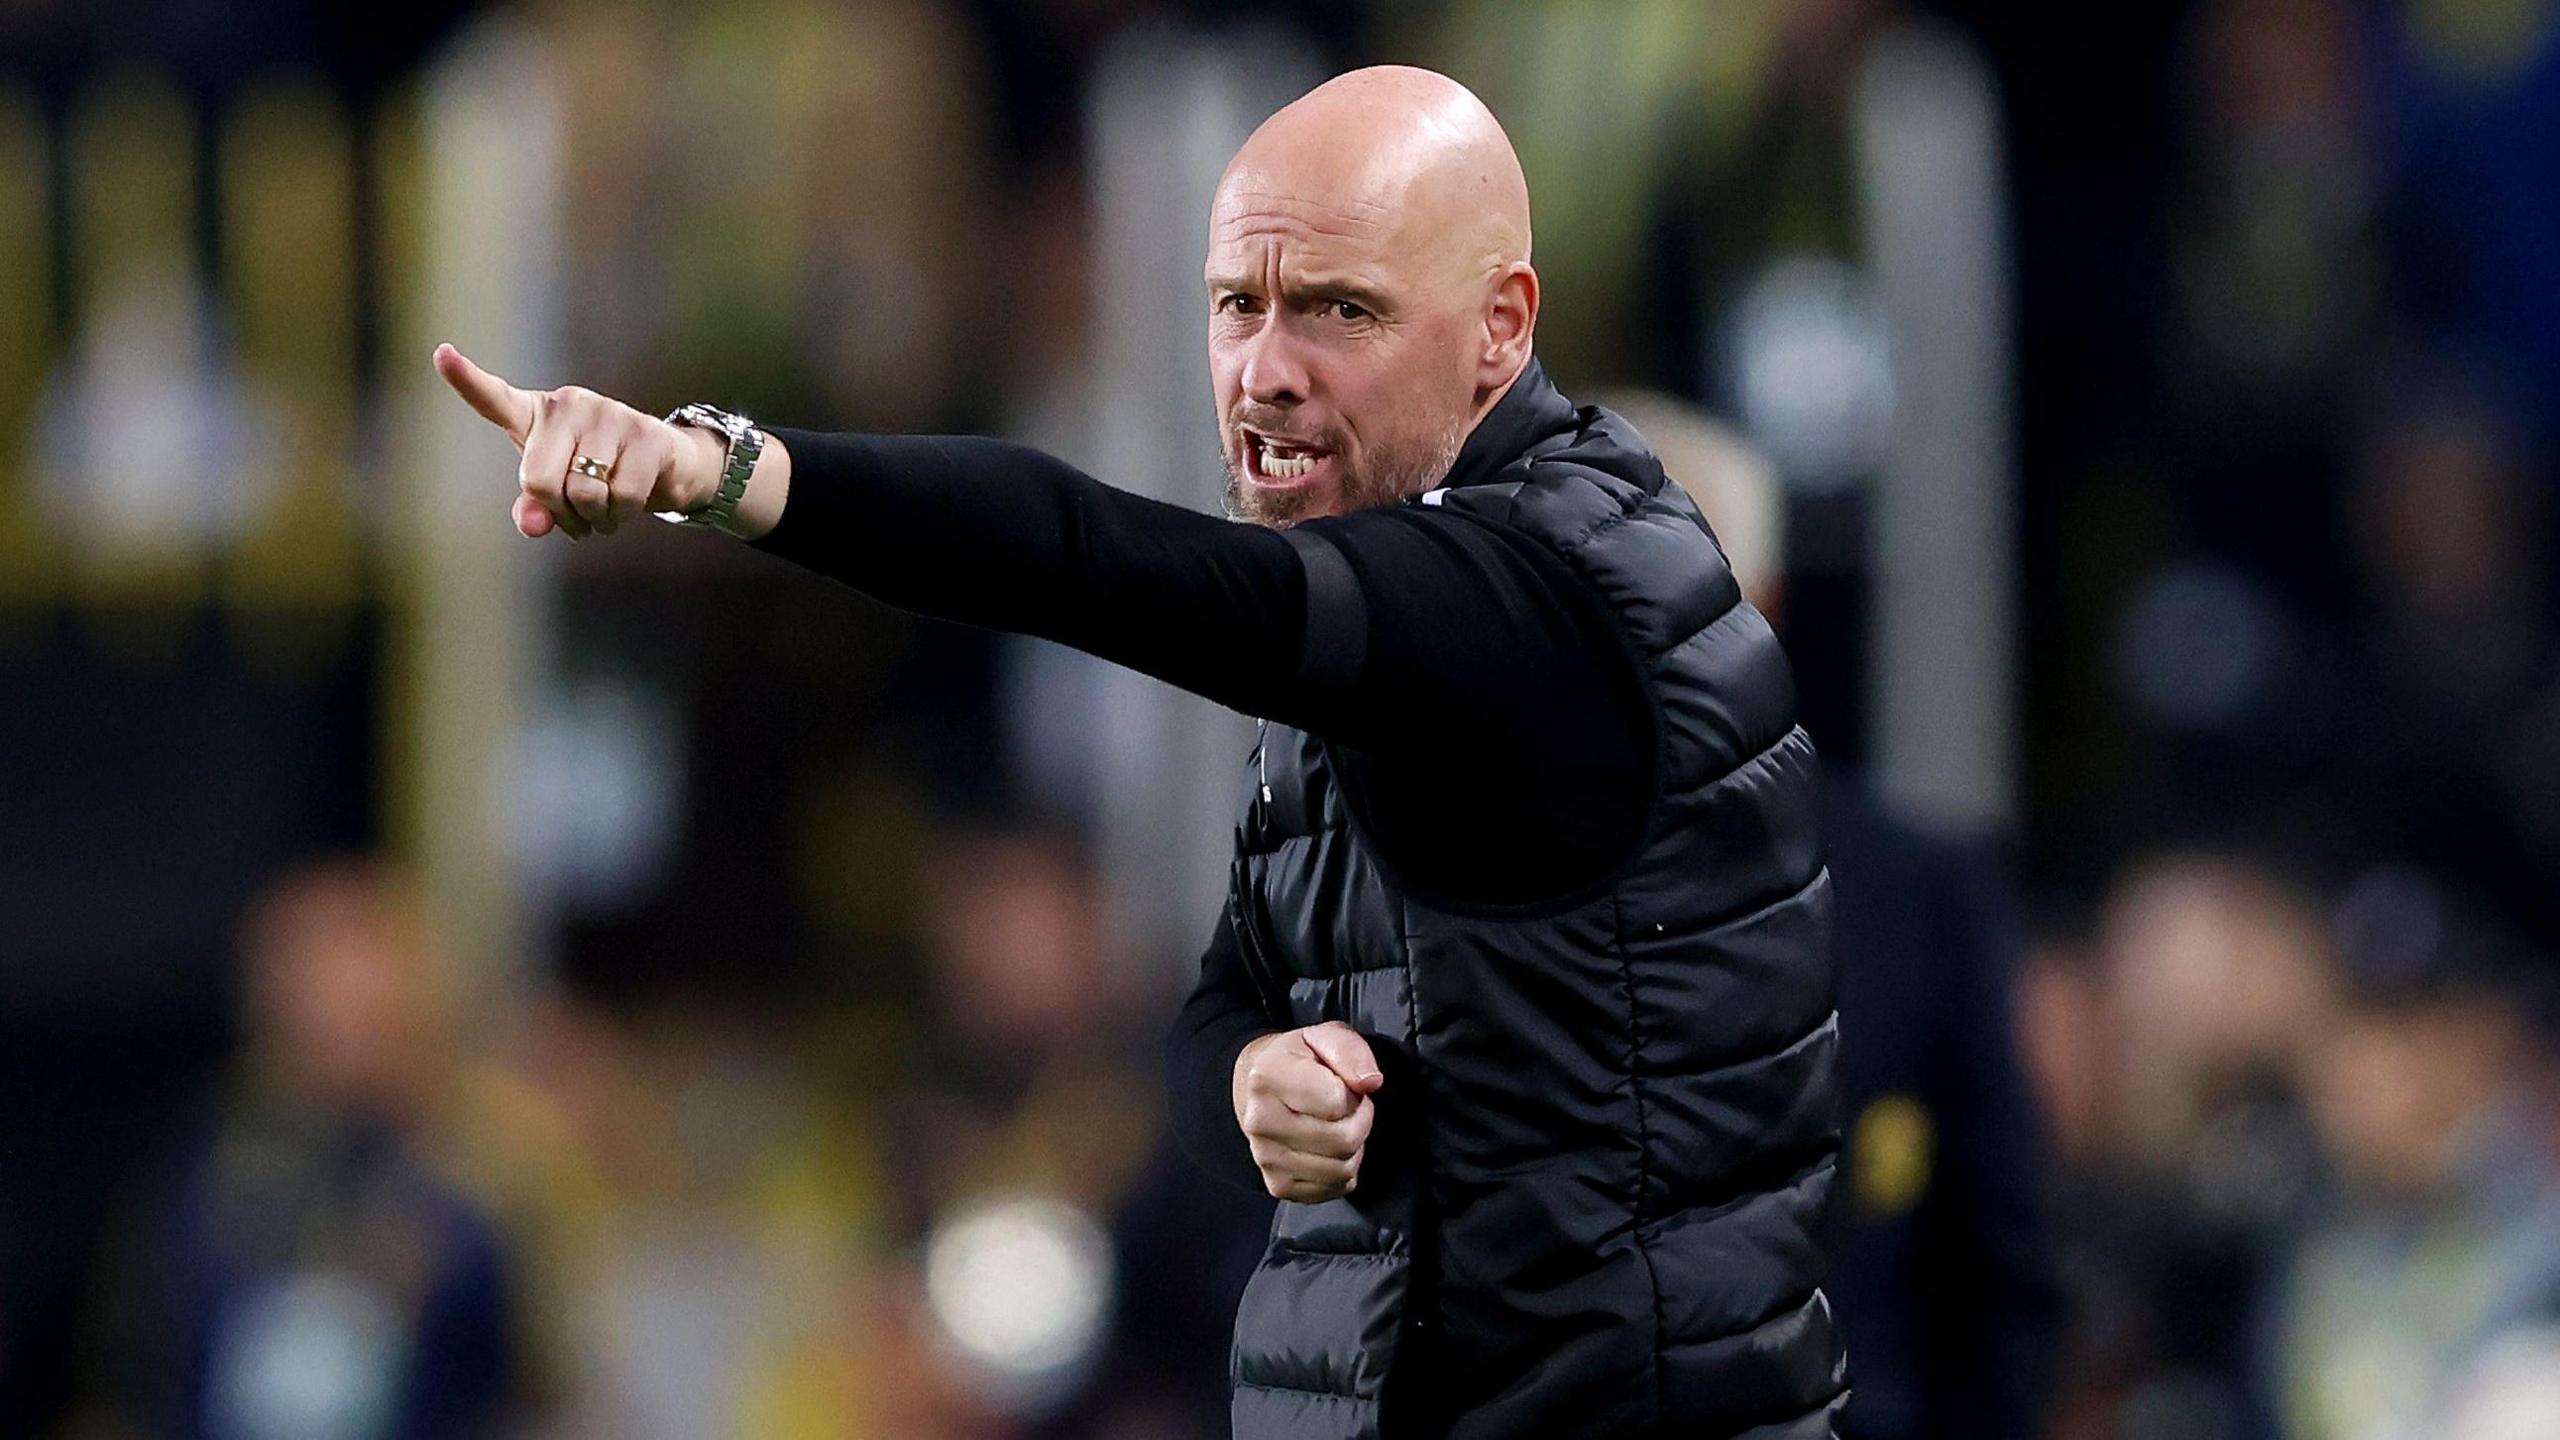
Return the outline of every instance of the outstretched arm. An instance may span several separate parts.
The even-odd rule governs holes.
[[[728,530],[760,547],[916,614],[1049,638],[1155,676],[1243,712],[1308,724],[1326,709],[1299,677],[1306,604],[1304,568],[1290,542],[1276,532],[1195,512],[1111,488],[1036,450],[982,438],[849,435],[766,427],[767,442]],[[715,492],[726,457],[723,439],[706,429],[677,426],[581,387],[526,391],[483,369],[449,345],[434,354],[437,372],[479,414],[506,433],[521,451],[514,522],[526,537],[606,535],[655,511],[697,509]],[[571,468],[580,455],[610,467],[603,481]]]
[[[856,435],[774,428],[768,448],[788,451],[796,480],[786,513],[757,546],[916,614],[1047,638],[1141,671],[1246,713],[1295,720],[1309,718],[1307,688],[1298,683],[1306,611],[1304,570],[1292,544],[1280,534],[1113,489],[1041,451],[985,438]]]
[[[1566,793],[1618,794],[1637,776],[1642,717],[1616,641],[1562,560],[1470,521],[1421,507],[1393,506],[1304,523],[1287,534],[1185,509],[1110,487],[1037,450],[983,438],[852,435],[766,427],[767,442],[728,530],[758,546],[914,613],[1056,640],[1230,706],[1378,756],[1411,751],[1432,765],[1474,764],[1459,748],[1507,757]],[[434,356],[439,375],[522,451],[513,520],[526,537],[606,535],[655,511],[699,509],[716,490],[727,452],[719,435],[670,423],[581,387],[525,391],[442,345]],[[571,467],[581,455],[610,468],[601,481]],[[1310,563],[1329,580],[1311,606]]]

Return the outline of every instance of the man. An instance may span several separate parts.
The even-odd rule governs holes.
[[[1538,303],[1525,184],[1508,139],[1476,98],[1445,77],[1393,66],[1343,75],[1271,117],[1232,161],[1214,200],[1206,271],[1210,360],[1237,524],[1115,492],[1042,455],[988,441],[763,432],[700,410],[673,426],[584,391],[522,392],[441,349],[439,371],[524,448],[515,518],[525,535],[607,532],[652,510],[687,512],[901,607],[1073,644],[1270,720],[1252,763],[1225,914],[1168,1050],[1177,1128],[1203,1162],[1285,1200],[1234,1324],[1232,1417],[1238,1436],[1826,1437],[1846,1386],[1816,1240],[1835,1153],[1828,881],[1820,857],[1816,771],[1783,656],[1690,504],[1623,421],[1565,401],[1531,358]]]

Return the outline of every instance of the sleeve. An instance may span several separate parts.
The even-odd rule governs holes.
[[[1535,757],[1541,775],[1562,767],[1626,768],[1646,734],[1640,681],[1598,596],[1553,552],[1525,535],[1447,509],[1397,505],[1304,523],[1287,534],[1301,555],[1304,619],[1298,682],[1317,722],[1304,728],[1378,757],[1409,754]]]
[[[1239,1054],[1251,1040],[1276,1028],[1263,1011],[1241,958],[1231,918],[1223,916],[1203,960],[1199,981],[1167,1032],[1165,1052],[1169,1122],[1178,1146],[1204,1174],[1223,1184],[1264,1194],[1263,1182],[1236,1119],[1232,1099],[1232,1077]]]
[[[1618,647],[1590,598],[1554,555],[1449,511],[1395,505],[1305,523],[1285,532],[1210,516],[1112,488],[1037,450],[983,438],[848,435],[774,428],[792,455],[792,488],[781,522],[755,546],[902,608],[939,619],[1041,636],[1141,671],[1245,713],[1279,721],[1377,755],[1420,746],[1430,721],[1465,716],[1464,733],[1514,745],[1552,734],[1585,741],[1629,692],[1610,670]]]
[[[1290,706],[1304,625],[1305,580],[1295,549],[1279,533],[1115,490],[1041,451],[984,438],[851,435],[773,428],[792,456],[791,489],[780,522],[754,545],[914,614],[1050,639],[1146,673],[1248,714],[1278,719]]]

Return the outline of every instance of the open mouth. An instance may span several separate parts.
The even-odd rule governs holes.
[[[1248,476],[1259,484],[1289,485],[1306,479],[1316,471],[1330,453],[1319,448],[1246,430],[1244,436]]]

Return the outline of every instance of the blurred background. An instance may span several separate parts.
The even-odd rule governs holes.
[[[1249,723],[1054,648],[914,620],[732,544],[667,528],[572,548],[512,532],[512,451],[433,380],[428,350],[447,338],[522,385],[587,384],[657,412],[699,398],[793,425],[996,433],[1045,446],[1120,485],[1207,508],[1218,490],[1197,288],[1207,192],[1258,119],[1334,69],[1388,58],[1442,67],[1484,95],[1520,146],[1536,204],[1542,358],[1567,393],[1623,406],[1698,495],[1798,662],[1807,719],[1832,766],[1850,1101],[1837,1299],[1859,1388],[1849,1440],[2552,1440],[2560,1416],[2560,622],[2552,518],[2560,395],[2560,0],[2180,0],[2069,6],[1970,0],[922,0],[326,5],[306,0],[0,0],[0,1434],[46,1436],[1187,1437],[1223,1434],[1226,1329],[1270,1202],[1199,1177],[1162,1139],[1161,1033],[1212,928]]]

